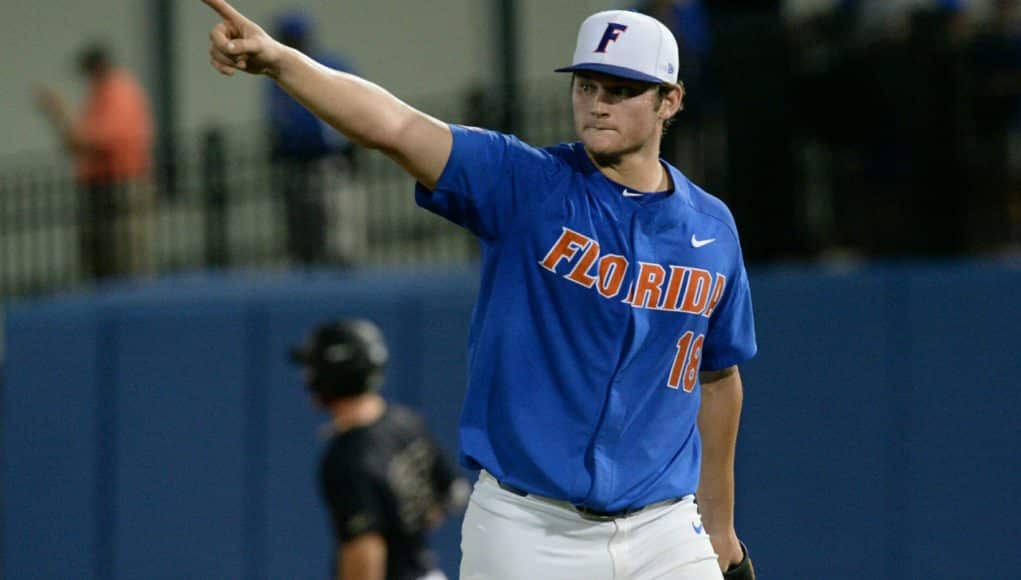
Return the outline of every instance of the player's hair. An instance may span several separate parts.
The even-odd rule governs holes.
[[[684,110],[683,96],[684,86],[683,82],[679,80],[677,84],[682,91],[682,100],[677,112],[672,116],[664,120],[662,131],[662,134],[665,135],[670,127],[672,126],[678,114]],[[657,110],[666,96],[673,90],[674,86],[665,84],[658,85],[658,96],[655,108]]]

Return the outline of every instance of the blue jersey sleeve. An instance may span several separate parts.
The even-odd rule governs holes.
[[[703,347],[701,369],[706,370],[718,370],[738,364],[752,358],[757,350],[751,294],[747,274],[741,257],[739,254],[734,278],[729,281],[720,303],[712,315]]]
[[[509,135],[473,128],[452,125],[453,147],[445,168],[435,188],[430,190],[420,184],[416,184],[416,202],[422,207],[468,229],[483,240],[496,240],[524,215],[536,197],[547,189],[544,184],[557,163],[547,152],[528,145]]]

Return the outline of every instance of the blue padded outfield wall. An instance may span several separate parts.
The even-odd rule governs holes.
[[[464,389],[466,336],[477,285],[476,269],[400,274],[195,275],[137,287],[109,286],[94,294],[12,304],[6,308],[2,416],[2,535],[0,545],[3,578],[181,579],[318,579],[326,577],[330,559],[329,526],[316,492],[315,473],[324,416],[312,408],[285,351],[324,318],[354,315],[372,317],[385,329],[393,354],[385,395],[423,411],[449,453],[456,453],[456,424]],[[738,456],[738,531],[752,549],[760,579],[966,579],[1010,576],[1021,567],[1021,269],[1004,265],[960,263],[874,267],[840,274],[805,268],[756,270],[752,275],[760,353],[743,368],[746,396]],[[451,521],[433,539],[450,578],[456,578],[459,521]]]

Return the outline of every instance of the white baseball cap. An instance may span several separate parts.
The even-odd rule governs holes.
[[[579,31],[572,66],[557,68],[555,72],[592,71],[630,79],[659,84],[676,84],[679,64],[678,46],[675,38],[668,28],[655,18],[633,11],[611,10],[593,14],[582,23]]]

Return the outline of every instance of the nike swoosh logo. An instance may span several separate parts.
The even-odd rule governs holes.
[[[691,243],[692,247],[696,248],[700,248],[712,243],[716,241],[716,238],[711,238],[702,240],[698,240],[694,234],[693,234],[691,238]]]
[[[704,528],[703,524],[699,523],[697,526],[693,521],[691,524],[693,531],[697,534],[702,534]]]
[[[643,195],[644,194],[640,193],[631,192],[625,188],[622,193],[624,197],[642,197]]]

